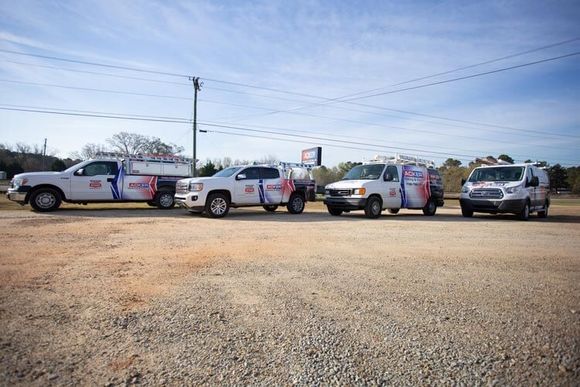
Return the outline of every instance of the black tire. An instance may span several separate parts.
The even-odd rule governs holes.
[[[473,211],[471,210],[466,209],[462,207],[461,210],[463,218],[464,217],[466,217],[471,218],[473,215]]]
[[[333,216],[340,216],[343,212],[343,210],[335,207],[329,206],[328,205],[327,209],[330,215],[331,214]]]
[[[437,207],[434,201],[430,200],[428,200],[428,201],[422,211],[423,211],[423,214],[427,216],[434,216],[436,212],[437,208]]]
[[[269,212],[275,212],[277,210],[278,206],[276,205],[267,205],[263,206],[264,209]]]
[[[174,196],[174,192],[172,191],[164,190],[162,191],[158,191],[155,198],[155,204],[158,208],[163,209],[170,209],[174,207],[175,205]]]
[[[364,211],[367,218],[375,219],[379,217],[381,215],[382,209],[382,204],[381,199],[375,196],[371,196],[367,201]]]
[[[48,212],[53,211],[59,208],[61,204],[62,200],[60,193],[56,190],[51,188],[41,188],[36,190],[31,194],[30,199],[30,204],[35,211],[42,212]]]
[[[224,194],[218,193],[214,193],[209,196],[206,202],[205,211],[209,217],[214,218],[220,218],[224,217],[228,214],[230,206],[229,200]]]
[[[520,213],[518,214],[518,218],[521,220],[526,221],[529,219],[530,211],[530,203],[528,202],[527,201],[524,207]]]
[[[295,193],[290,196],[290,198],[287,207],[288,212],[292,214],[301,214],[303,211],[305,207],[305,202],[304,197],[300,194]]]
[[[539,211],[538,210],[537,216],[540,218],[546,218],[548,217],[549,207],[548,203],[545,203],[544,209]]]
[[[393,209],[388,209],[388,212],[391,214],[398,214],[400,210],[401,209],[395,208],[391,208]]]

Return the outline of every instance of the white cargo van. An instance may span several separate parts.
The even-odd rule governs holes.
[[[353,210],[364,210],[367,217],[378,218],[383,210],[388,209],[390,213],[397,214],[401,208],[420,209],[426,215],[431,216],[435,214],[437,208],[444,205],[444,192],[441,178],[432,161],[424,160],[414,157],[397,155],[390,158],[382,156],[377,156],[373,159],[351,169],[342,180],[326,186],[324,203],[331,215],[338,216],[345,212],[349,212]]]
[[[474,169],[463,185],[460,197],[461,212],[464,217],[472,217],[474,212],[478,212],[495,214],[500,213],[512,213],[517,215],[521,220],[528,220],[530,213],[537,212],[538,217],[543,218],[547,217],[550,204],[550,188],[548,175],[545,170],[533,164],[511,164],[507,165],[498,165],[482,166]]]

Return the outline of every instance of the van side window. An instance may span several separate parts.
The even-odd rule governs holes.
[[[386,181],[390,181],[397,182],[399,181],[398,170],[397,172],[397,167],[392,165],[388,165],[385,172],[384,179]],[[387,180],[387,175],[391,175],[389,176],[393,179],[390,180]]]
[[[533,175],[532,170],[532,168],[527,168],[526,173],[526,183],[530,183],[531,179]]]

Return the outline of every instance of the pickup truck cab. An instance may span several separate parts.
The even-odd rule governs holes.
[[[177,205],[184,208],[193,213],[200,213],[205,212],[209,217],[218,218],[226,216],[231,208],[257,206],[262,206],[266,211],[273,212],[280,206],[285,205],[289,213],[298,214],[303,212],[306,201],[314,201],[315,195],[315,183],[311,178],[309,168],[297,164],[293,167],[288,163],[284,163],[278,166],[261,165],[233,166],[218,172],[211,177],[201,177],[178,180],[176,187],[175,201]]]
[[[482,166],[474,169],[467,180],[463,184],[460,197],[461,212],[464,217],[472,217],[475,212],[496,214],[501,213],[514,213],[522,220],[528,220],[530,213],[537,212],[538,217],[547,218],[550,204],[550,192],[549,177],[546,171],[533,164],[509,164],[507,165],[498,165]]]
[[[377,156],[373,159],[351,169],[342,180],[326,186],[324,203],[331,215],[338,216],[345,212],[356,210],[364,210],[366,216],[370,218],[378,218],[383,210],[387,209],[390,213],[397,214],[401,208],[420,209],[426,215],[431,216],[435,214],[437,208],[444,205],[444,191],[441,177],[437,171],[432,167],[433,163],[413,157],[398,155],[391,158]]]
[[[43,212],[56,210],[64,202],[83,204],[99,202],[146,202],[150,205],[165,209],[173,207],[174,201],[175,185],[178,179],[190,175],[191,167],[190,163],[181,160],[163,157],[139,157],[120,159],[108,157],[88,160],[75,165],[62,172],[34,172],[15,175],[7,192],[7,198],[23,205],[30,204],[34,210]]]

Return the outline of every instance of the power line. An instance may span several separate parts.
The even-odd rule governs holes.
[[[503,68],[474,74],[431,83],[415,86],[394,90],[357,97],[342,100],[341,102],[349,102],[355,100],[363,99],[397,93],[412,90],[448,83],[464,80],[511,70],[548,62],[566,58],[578,55],[580,55],[580,51],[567,54],[535,61]]]
[[[41,108],[23,108],[9,107],[5,106],[0,106],[0,110],[38,113],[43,114],[52,114],[70,116],[93,117],[100,118],[130,120],[169,123],[190,124],[192,120],[174,117],[166,117],[146,116],[130,114],[95,112],[77,110],[76,112],[68,111],[64,111],[64,109],[52,110]],[[205,126],[223,128],[244,131],[271,134],[315,140],[330,141],[344,144],[348,144],[368,146],[384,149],[389,149],[418,152],[422,152],[424,154],[438,157],[442,156],[452,156],[474,158],[477,156],[464,154],[448,152],[440,152],[411,148],[398,147],[351,141],[336,140],[336,139],[276,132],[229,125],[224,125],[216,123],[206,122],[199,124]],[[359,149],[376,151],[377,149],[361,148]],[[322,145],[333,146],[338,146],[326,143],[322,143]],[[347,147],[346,148],[358,149],[359,148]]]
[[[335,102],[346,103],[374,109],[399,112],[406,114],[430,117],[442,120],[452,121],[466,123],[481,126],[493,127],[517,131],[545,134],[547,134],[539,131],[528,130],[499,125],[456,119],[413,112],[386,108],[384,107],[357,103],[350,101],[340,101],[335,98],[328,98],[305,93],[299,93],[279,89],[263,87],[237,82],[226,81],[208,78],[203,79],[214,82],[275,92],[323,100],[327,102]],[[16,55],[20,55],[67,62],[111,68],[170,76],[184,77],[189,79],[190,75],[145,69],[126,66],[120,66],[94,62],[82,61],[52,56],[26,53],[10,50],[0,49],[0,52],[3,52]],[[554,133],[553,136],[579,138],[580,136],[567,135]],[[267,113],[265,115],[280,113],[285,111],[280,110]],[[552,46],[562,44],[568,41],[553,44]],[[292,110],[299,110],[306,107],[299,107]],[[543,61],[555,60],[556,59],[547,59]],[[136,93],[132,93],[132,95],[141,95]],[[536,51],[543,48],[539,48],[534,50]],[[576,38],[569,41],[578,40]],[[144,95],[147,96],[156,96],[154,95]]]
[[[53,66],[45,65],[23,62],[8,60],[5,59],[4,62],[27,66],[43,68],[72,72],[86,74],[111,77],[122,79],[134,80],[151,82],[167,84],[171,84],[185,86],[189,86],[189,84],[184,82],[179,82],[147,78],[135,77],[124,75],[91,71],[74,69],[65,67]]]
[[[118,94],[149,97],[162,98],[175,99],[188,100],[192,99],[189,97],[185,97],[166,95],[153,94],[130,92],[118,90],[104,89],[70,86],[56,84],[42,83],[14,80],[0,79],[0,82],[28,85],[36,86],[51,87],[66,89],[85,91],[99,92],[103,93]]]
[[[64,58],[53,56],[36,54],[26,53],[12,50],[0,49],[0,53],[1,52],[17,55],[41,58],[46,59],[79,64],[124,70],[146,73],[184,78],[188,79],[194,75],[188,74],[184,74],[160,71],[156,70],[150,70],[141,68],[125,66],[107,64],[95,62],[76,60]]]

